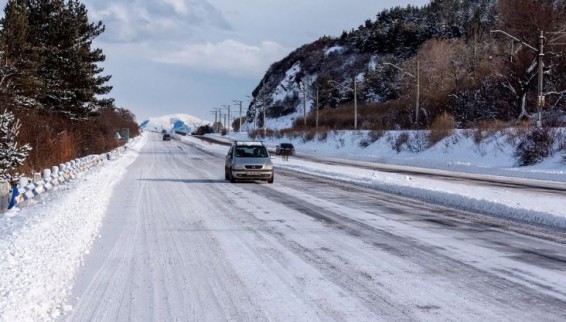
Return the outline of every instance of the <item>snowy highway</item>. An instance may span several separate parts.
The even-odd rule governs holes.
[[[96,241],[87,255],[75,281],[69,303],[72,309],[60,319],[72,321],[271,321],[486,320],[530,320],[563,321],[566,317],[566,245],[511,232],[492,223],[473,221],[464,213],[357,186],[280,169],[276,170],[275,183],[230,183],[224,180],[223,155],[199,150],[192,145],[177,141],[162,141],[160,135],[150,133],[146,144],[139,148],[137,157],[115,188]]]

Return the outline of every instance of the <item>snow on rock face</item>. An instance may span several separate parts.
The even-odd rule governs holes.
[[[51,199],[42,204],[36,204],[33,209],[11,210],[0,222],[0,288],[0,321],[43,321],[54,320],[73,308],[64,304],[72,289],[74,275],[82,264],[84,258],[96,238],[112,193],[106,193],[112,190],[115,184],[120,181],[127,168],[138,156],[134,149],[129,149],[123,156],[115,161],[109,162],[77,179],[75,183],[66,186],[64,191],[56,191],[44,198]],[[143,144],[148,139],[144,136],[134,143],[134,148]]]

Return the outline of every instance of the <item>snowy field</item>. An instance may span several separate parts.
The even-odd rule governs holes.
[[[57,319],[73,309],[68,303],[74,277],[95,239],[99,237],[99,230],[112,195],[118,192],[113,189],[121,180],[127,167],[134,162],[138,155],[136,151],[147,142],[147,135],[142,135],[121,157],[105,163],[52,193],[47,194],[21,210],[13,210],[0,216],[0,321],[32,321]],[[498,216],[509,217],[562,229],[566,229],[566,209],[563,195],[523,191],[519,193],[502,188],[474,186],[464,184],[337,165],[321,164],[292,157],[288,162],[274,157],[274,162],[277,168],[305,173],[357,184],[427,201]],[[566,186],[566,166],[558,162],[558,157],[535,167],[520,169],[513,167],[511,158],[506,153],[496,158],[488,156],[481,157],[469,152],[471,148],[464,143],[450,152],[444,150],[418,155],[403,153],[380,152],[379,146],[362,149],[355,142],[355,138],[349,133],[338,138],[327,140],[325,144],[294,142],[298,155],[313,155],[336,158],[344,158],[365,162],[385,162],[414,166],[423,164],[431,168],[489,175],[495,174],[554,181]],[[191,137],[181,137],[181,140],[223,157],[228,147],[206,143]],[[278,143],[274,141],[265,143],[272,148]]]

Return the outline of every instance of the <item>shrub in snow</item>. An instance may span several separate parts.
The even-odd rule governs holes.
[[[326,142],[328,137],[328,131],[326,131],[322,130],[324,131],[319,131],[317,135],[317,138],[319,142]]]
[[[360,148],[367,148],[371,143],[368,138],[364,138],[360,140],[358,144]]]
[[[359,143],[359,147],[365,148],[377,141],[384,135],[384,131],[380,130],[372,130],[368,132],[366,137],[362,138]]]
[[[392,142],[392,149],[399,153],[404,150],[404,145],[405,147],[408,143],[410,138],[410,136],[408,132],[401,132],[397,137],[397,138],[389,142]]]
[[[430,144],[428,135],[429,134],[424,131],[417,131],[413,133],[413,134],[407,145],[407,147],[408,151],[416,153],[423,151],[429,147],[430,147]]]
[[[312,129],[308,129],[310,130],[305,131],[303,138],[303,142],[307,142],[312,141],[314,140],[317,134],[316,130]]]
[[[443,139],[451,135],[456,127],[456,123],[453,116],[445,112],[436,118],[430,126],[428,136],[429,145],[432,146],[434,145]]]
[[[29,154],[31,147],[27,144],[23,146],[19,147],[16,140],[21,125],[18,119],[17,121],[12,113],[5,110],[0,116],[0,181],[13,179],[11,171],[18,166],[22,165]]]
[[[536,164],[540,162],[545,158],[553,154],[553,147],[555,140],[555,134],[553,130],[549,128],[532,128],[522,133],[520,133],[518,143],[516,147],[514,155],[517,160],[519,166],[527,166]]]
[[[404,132],[399,133],[396,137],[388,136],[388,141],[391,145],[392,149],[398,153],[405,151],[417,153],[422,151],[426,149],[429,145],[427,132],[421,131],[417,131],[411,134],[411,133],[403,131]]]
[[[377,141],[384,136],[385,132],[386,131],[380,130],[371,130],[368,134],[369,139],[372,143]]]
[[[191,134],[198,135],[202,135],[210,133],[214,133],[214,129],[208,124],[200,126]]]

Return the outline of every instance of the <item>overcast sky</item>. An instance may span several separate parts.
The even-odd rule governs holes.
[[[135,114],[139,122],[149,117],[180,113],[188,114],[207,120],[213,119],[212,110],[227,104],[233,104],[233,100],[246,100],[271,64],[283,58],[293,50],[322,36],[340,36],[342,31],[356,28],[367,19],[375,20],[375,15],[383,9],[411,4],[419,6],[426,4],[428,0],[187,0],[83,0],[88,9],[91,21],[101,20],[107,29],[97,40],[95,45],[103,49],[108,59],[102,64],[106,74],[113,75],[110,83],[114,88],[110,96],[116,98],[116,106],[128,108]],[[3,9],[8,1],[0,0]]]

